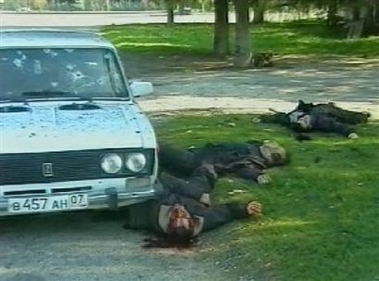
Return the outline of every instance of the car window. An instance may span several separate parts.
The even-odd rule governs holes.
[[[24,93],[37,92],[60,92],[76,94],[81,96],[90,98],[103,97],[127,97],[126,89],[121,71],[113,52],[105,49],[87,49],[51,48],[35,49],[0,49],[0,77],[6,77],[0,80],[0,99],[9,99],[22,97]]]

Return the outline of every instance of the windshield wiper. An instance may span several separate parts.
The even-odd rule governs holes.
[[[25,97],[30,97],[37,98],[44,97],[48,98],[61,97],[73,97],[77,98],[81,100],[92,101],[92,98],[84,97],[75,93],[66,91],[56,91],[44,90],[42,91],[30,91],[21,93],[22,96]]]

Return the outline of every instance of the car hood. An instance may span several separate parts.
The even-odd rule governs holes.
[[[30,153],[56,151],[121,148],[133,148],[150,146],[154,141],[154,134],[149,122],[137,105],[131,103],[74,103],[70,102],[62,103],[41,102],[37,104],[29,104],[28,106],[0,105],[0,153]]]

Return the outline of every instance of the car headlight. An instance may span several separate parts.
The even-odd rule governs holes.
[[[110,153],[105,155],[101,158],[100,164],[102,169],[105,173],[111,174],[115,174],[119,172],[122,168],[123,166],[122,159],[118,154],[114,153]]]
[[[128,169],[133,172],[137,173],[141,171],[146,167],[147,161],[146,157],[144,154],[140,153],[129,153],[131,154],[127,154],[125,164],[127,169]]]

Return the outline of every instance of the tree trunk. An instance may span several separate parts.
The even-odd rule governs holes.
[[[251,66],[251,40],[249,20],[249,1],[243,0],[234,0],[235,9],[236,17],[235,32],[236,36],[235,41],[235,49],[234,60],[233,62],[234,66],[239,67],[246,68]]]
[[[104,9],[105,11],[109,11],[110,9],[110,0],[105,0],[104,3]]]
[[[147,0],[142,0],[141,2],[145,10],[146,8],[147,10],[149,3],[149,1]]]
[[[174,10],[171,8],[170,7],[167,11],[167,23],[170,24],[174,23]]]
[[[355,5],[355,6],[352,7],[352,21],[356,21],[360,19],[360,7],[359,7]]]
[[[179,15],[184,15],[185,5],[184,1],[182,0],[180,0],[178,4],[178,11]]]
[[[378,23],[375,18],[376,11],[374,2],[373,4],[367,3],[366,5],[356,6],[352,6],[352,21],[348,25],[348,29],[347,38],[359,38],[372,35],[379,35],[379,27]]]
[[[253,9],[253,20],[252,22],[256,24],[263,23],[264,21],[264,14],[265,10],[264,3],[262,3],[262,0],[257,0],[254,2]]]
[[[256,7],[258,8],[254,8],[254,14],[253,23],[258,24],[263,23],[264,21],[264,9],[260,8]]]
[[[364,11],[363,18],[364,22],[362,34],[363,36],[378,35],[379,33],[379,28],[378,23],[375,22],[375,8],[373,4],[368,4],[365,10]]]
[[[92,7],[91,2],[90,0],[85,0],[83,3],[83,10],[88,11],[90,11]]]
[[[374,4],[374,20],[376,24],[379,24],[379,1],[376,1],[378,2]]]
[[[214,44],[213,49],[215,54],[221,56],[227,55],[230,53],[229,42],[229,28],[228,23],[229,25],[228,8],[228,0],[215,0],[214,4],[215,10],[215,14],[214,37]]]
[[[330,26],[336,26],[338,21],[337,13],[338,11],[338,7],[337,0],[333,0],[328,4],[327,19],[327,24]]]
[[[170,24],[174,23],[174,0],[166,0],[167,10],[167,23]]]

